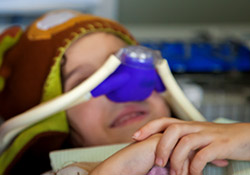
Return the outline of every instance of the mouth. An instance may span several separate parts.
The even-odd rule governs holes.
[[[136,107],[129,107],[125,109],[114,119],[115,120],[111,123],[110,128],[122,127],[127,125],[130,124],[143,120],[146,116],[148,112],[144,109]]]

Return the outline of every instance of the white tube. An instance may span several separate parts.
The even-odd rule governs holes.
[[[165,93],[163,95],[166,99],[175,113],[177,114],[177,116],[184,120],[204,121],[206,121],[206,120],[202,115],[190,102],[185,96],[183,92],[178,85],[173,76],[169,68],[167,61],[165,59],[160,62],[160,63],[156,65],[156,67],[163,83],[165,85],[166,89]]]
[[[83,97],[85,97],[92,90],[103,81],[112,73],[114,72],[121,63],[119,59],[118,59],[113,55],[111,55],[101,68],[100,68],[91,76],[86,80],[76,87],[70,91],[52,100],[40,104],[23,113],[16,116],[10,119],[1,125],[0,130],[0,154],[5,149],[15,136],[23,130],[32,125],[51,116],[51,115],[63,110],[65,110],[84,101],[90,100]]]

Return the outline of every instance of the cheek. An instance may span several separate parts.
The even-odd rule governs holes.
[[[169,106],[162,96],[156,92],[153,92],[151,96],[147,99],[148,103],[152,104],[149,106],[151,106],[151,110],[155,117],[157,117],[157,118],[166,116],[167,117],[171,117],[171,111]]]
[[[97,99],[92,99],[89,101],[85,103],[79,105],[72,108],[67,111],[68,120],[70,125],[78,136],[79,141],[81,145],[87,144],[88,142],[92,142],[92,139],[100,137],[103,137],[103,134],[106,127],[106,120],[107,112],[110,108],[108,104],[103,102],[103,99],[95,98]],[[74,140],[74,135],[73,138]],[[85,143],[82,142],[87,142]]]
[[[90,101],[76,106],[71,109],[70,108],[67,112],[69,121],[73,124],[76,125],[83,125],[90,122],[91,121],[96,121],[93,119],[95,119],[99,118],[100,114],[99,111],[101,110],[96,110],[101,108],[100,104],[94,102],[90,100]],[[92,122],[93,124],[96,122]],[[98,124],[97,122],[96,124]]]

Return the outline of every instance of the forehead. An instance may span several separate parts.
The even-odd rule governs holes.
[[[114,53],[118,50],[123,47],[125,47],[126,43],[122,40],[114,35],[106,33],[93,33],[95,34],[90,34],[79,39],[72,44],[67,50],[65,54],[67,58],[65,69],[66,72],[70,71],[80,65],[90,66],[96,69],[97,68],[101,66],[108,57],[110,54]]]

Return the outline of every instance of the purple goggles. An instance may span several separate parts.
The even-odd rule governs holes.
[[[130,46],[125,48],[120,49],[115,55],[121,62],[121,64],[110,76],[94,89],[91,92],[92,96],[95,97],[102,95],[106,95],[109,99],[115,102],[143,101],[150,96],[153,91],[162,92],[166,90],[156,70],[155,66],[158,62],[162,60],[160,52],[141,46]]]

